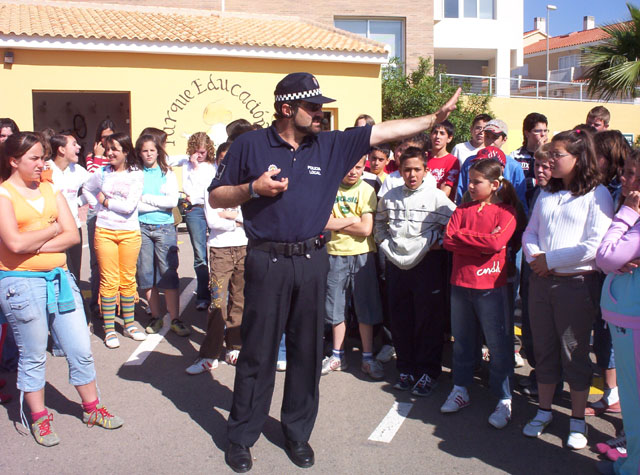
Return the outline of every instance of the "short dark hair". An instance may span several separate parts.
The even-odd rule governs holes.
[[[383,153],[388,158],[390,157],[391,151],[391,147],[387,144],[378,144],[380,145],[372,146],[370,152],[370,153],[374,151],[379,151]]]
[[[402,154],[399,158],[399,166],[402,167],[403,163],[407,160],[413,158],[420,158],[426,168],[427,164],[427,157],[425,153],[421,148],[415,147],[408,147]]]
[[[455,127],[450,121],[446,120],[442,121],[444,122],[437,123],[433,125],[430,132],[432,133],[439,128],[444,128],[446,132],[449,137],[453,137],[455,132]]]
[[[471,127],[475,127],[476,123],[480,121],[488,122],[493,119],[492,118],[489,114],[483,113],[482,113],[475,116],[472,122]]]
[[[548,120],[546,116],[540,113],[534,112],[529,114],[524,118],[523,123],[523,146],[527,146],[527,140],[525,134],[526,132],[530,132],[538,123],[543,123],[548,126]]]
[[[220,157],[222,153],[226,153],[229,149],[232,143],[233,142],[226,141],[221,144],[217,147],[216,154],[216,162],[220,162]]]
[[[233,142],[236,138],[242,134],[256,129],[256,127],[247,120],[242,118],[233,121],[229,123],[226,127],[227,139],[228,142]]]
[[[580,129],[561,132],[553,137],[552,143],[563,142],[568,153],[576,157],[575,170],[575,174],[568,188],[572,195],[577,196],[585,195],[601,183],[601,176],[599,171],[595,154],[592,135]],[[553,193],[563,190],[564,186],[562,179],[556,178],[551,178],[545,189],[550,192]]]
[[[13,134],[15,134],[19,132],[20,131],[15,121],[10,118],[0,118],[0,129],[5,128],[10,128]]]
[[[430,139],[428,135],[424,133],[421,133],[405,139],[398,143],[396,147],[398,147],[401,145],[409,143],[417,144],[420,149],[424,152],[429,151],[431,147],[431,143]]]

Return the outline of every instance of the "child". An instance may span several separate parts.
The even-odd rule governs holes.
[[[326,302],[327,320],[333,327],[333,350],[332,355],[324,359],[322,365],[322,375],[346,369],[346,360],[344,356],[344,342],[346,330],[345,320],[351,299],[358,320],[363,352],[361,370],[372,378],[378,380],[385,377],[381,363],[373,358],[373,326],[382,322],[382,307],[377,280],[375,262],[375,244],[372,236],[373,216],[377,205],[374,189],[361,179],[365,164],[364,156],[343,179],[326,229],[332,231],[331,239],[327,244],[327,251],[329,255],[329,271],[327,279],[327,298]]]
[[[385,169],[390,159],[390,148],[385,145],[381,146],[373,146],[367,157],[369,166],[368,167],[369,171],[365,171],[363,175],[363,180],[372,186],[377,194],[388,175],[385,171]]]
[[[609,226],[613,212],[613,202],[607,189],[601,183],[591,137],[580,129],[558,133],[552,140],[552,177],[547,186],[540,194],[523,237],[523,249],[532,271],[529,287],[529,310],[534,346],[539,397],[539,408],[536,415],[523,429],[524,436],[538,437],[552,421],[551,405],[555,388],[563,376],[570,385],[572,410],[567,446],[572,449],[581,449],[587,446],[587,428],[584,418],[592,371],[589,356],[589,343],[592,326],[599,310],[597,303],[600,297],[600,279],[595,261],[596,250]]]
[[[587,116],[586,120],[586,124],[594,128],[598,132],[600,132],[609,129],[610,114],[609,110],[603,106],[596,106],[590,110]]]
[[[198,358],[185,371],[191,375],[199,374],[216,368],[225,342],[226,346],[225,362],[232,365],[236,364],[242,345],[240,330],[244,305],[244,265],[248,240],[244,230],[242,214],[239,207],[231,209],[211,208],[206,195],[204,199],[206,221],[209,228],[209,236],[208,240],[210,271],[210,284],[212,299],[208,314],[206,334],[201,345]],[[216,154],[216,162],[220,163],[226,154],[227,146],[220,146]]]
[[[440,374],[445,321],[442,294],[447,286],[443,278],[446,273],[446,255],[439,245],[443,230],[455,208],[455,204],[440,190],[429,185],[425,178],[428,174],[426,157],[420,148],[408,147],[400,157],[400,169],[404,182],[403,186],[392,188],[379,202],[375,222],[375,239],[388,260],[385,271],[391,316],[391,331],[397,357],[397,368],[401,375],[393,388],[401,390],[410,390],[415,396],[428,396],[436,385],[436,380]]]
[[[521,316],[522,328],[522,346],[524,349],[529,366],[533,368],[528,377],[520,381],[523,393],[529,396],[537,396],[537,381],[535,375],[535,360],[533,344],[533,339],[531,333],[528,304],[529,300],[529,281],[531,273],[531,268],[524,258],[522,264],[520,292],[522,303],[522,312]],[[541,191],[548,183],[551,178],[551,160],[550,156],[551,144],[549,143],[543,145],[535,152],[534,157],[533,169],[536,182],[536,186],[530,197],[529,210],[533,210],[534,205]]]
[[[619,376],[619,390],[627,443],[627,458],[619,457],[615,467],[610,467],[608,472],[599,468],[601,473],[623,473],[636,473],[640,458],[640,398],[638,390],[638,368],[640,360],[640,346],[638,337],[640,309],[638,298],[640,286],[637,262],[628,262],[640,258],[640,152],[636,151],[627,159],[621,179],[622,185],[622,194],[626,197],[623,205],[618,212],[598,249],[596,260],[597,265],[608,274],[603,289],[601,303],[603,318],[608,323],[616,355],[617,372]],[[613,447],[606,455],[611,458],[609,452],[617,452]]]
[[[596,362],[600,369],[604,380],[604,393],[602,398],[595,402],[588,404],[585,412],[585,416],[598,416],[608,413],[620,413],[620,408],[616,375],[615,357],[608,325],[599,315],[594,325],[593,342],[593,350],[596,357]],[[620,200],[621,185],[619,179],[622,173],[623,168],[631,149],[623,135],[617,130],[605,130],[594,134],[594,143],[596,156],[603,181],[603,185],[607,187],[615,203]]]
[[[500,399],[496,408],[489,418],[489,423],[499,429],[505,427],[511,418],[511,393],[509,379],[513,373],[512,336],[509,326],[507,275],[507,256],[506,247],[516,229],[516,211],[513,205],[518,200],[513,187],[502,175],[502,163],[494,159],[475,161],[469,170],[469,192],[473,201],[464,204],[457,208],[447,226],[442,246],[453,253],[451,304],[452,332],[455,339],[453,354],[454,387],[441,409],[443,413],[455,413],[470,403],[467,387],[473,380],[476,342],[478,338],[478,322],[482,329],[491,355],[490,364],[490,385]]]
[[[491,116],[484,113],[482,113],[475,116],[470,127],[470,136],[469,141],[455,145],[451,153],[457,158],[461,166],[463,165],[467,158],[477,153],[480,149],[484,147],[484,128],[487,123],[492,120]]]
[[[437,124],[432,127],[430,136],[432,145],[427,164],[431,174],[435,177],[437,183],[437,187],[443,191],[450,199],[454,200],[457,187],[458,176],[460,171],[460,164],[456,157],[447,152],[447,145],[453,140],[454,130],[453,124],[447,120],[441,123]]]

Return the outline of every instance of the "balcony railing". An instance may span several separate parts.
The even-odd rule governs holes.
[[[446,77],[455,85],[468,85],[470,94],[477,94],[496,95],[497,83],[505,81],[509,82],[509,97],[563,100],[594,102],[603,102],[601,98],[587,95],[587,84],[567,81],[546,81],[519,77],[513,78],[498,78],[491,76],[483,76],[452,74],[441,73],[439,78],[440,82]],[[615,103],[639,103],[631,97],[626,97],[607,101]],[[577,68],[567,68],[571,70]]]

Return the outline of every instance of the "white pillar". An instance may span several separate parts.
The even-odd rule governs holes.
[[[509,82],[510,73],[511,59],[510,48],[501,48],[496,51],[496,62],[495,60],[496,68],[496,96],[509,97],[510,93],[510,80]]]

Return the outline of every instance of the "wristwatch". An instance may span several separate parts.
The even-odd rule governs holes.
[[[254,181],[250,181],[248,187],[249,194],[251,199],[258,198],[260,197],[260,195],[254,191],[253,185]]]

